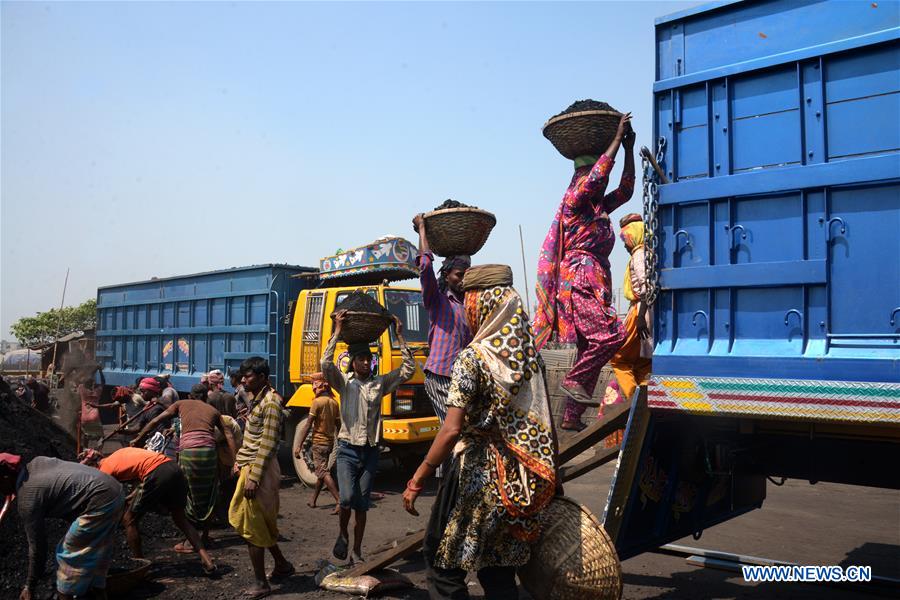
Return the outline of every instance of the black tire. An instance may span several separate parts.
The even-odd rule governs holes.
[[[297,458],[291,450],[291,456],[296,474],[298,478],[306,487],[310,487],[314,486],[317,480],[312,464],[311,453],[311,447],[308,442],[311,436],[307,436],[307,442],[303,447],[303,458]],[[292,449],[298,445],[301,432],[308,416],[297,423],[292,442]]]

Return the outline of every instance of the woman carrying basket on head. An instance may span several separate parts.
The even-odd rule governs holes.
[[[533,342],[534,338],[519,294],[513,289],[511,269],[504,265],[485,265],[467,270],[463,283],[465,312],[475,339],[460,353],[453,366],[445,420],[425,459],[411,479],[403,496],[405,510],[417,516],[414,504],[425,480],[454,452],[448,471],[444,473],[426,530],[423,551],[428,567],[429,590],[432,598],[468,598],[465,578],[468,571],[476,571],[487,598],[517,598],[515,568],[526,564],[530,556],[529,544],[539,535],[538,516],[557,492],[556,437],[549,408],[542,362]]]
[[[635,136],[630,124],[631,114],[627,113],[621,116],[615,136],[606,151],[598,158],[594,156],[578,156],[574,162],[575,172],[554,219],[539,256],[537,293],[539,306],[534,323],[537,349],[542,348],[555,332],[559,343],[575,343],[577,348],[576,361],[560,387],[569,396],[561,428],[572,430],[584,429],[581,416],[588,405],[597,405],[591,400],[602,367],[612,358],[624,341],[624,333],[612,302],[611,279],[609,256],[616,239],[608,215],[629,200],[633,192],[635,173],[633,150]],[[609,194],[605,194],[613,164],[621,144],[625,149],[625,163],[619,187]]]

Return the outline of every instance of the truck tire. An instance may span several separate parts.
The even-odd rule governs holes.
[[[303,458],[297,458],[291,450],[291,456],[296,474],[299,480],[307,487],[313,487],[317,480],[312,464],[311,451],[311,445],[308,443],[303,446]],[[297,423],[292,442],[292,448],[297,446],[303,425],[308,417]]]

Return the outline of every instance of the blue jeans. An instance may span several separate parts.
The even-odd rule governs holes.
[[[367,511],[370,506],[370,495],[379,457],[379,448],[375,446],[364,445],[360,446],[350,444],[343,440],[339,440],[336,465],[340,502],[341,508],[350,509],[358,511]]]

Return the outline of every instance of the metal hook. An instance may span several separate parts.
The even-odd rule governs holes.
[[[709,319],[708,315],[705,311],[701,310],[696,310],[692,317],[692,325],[697,327],[696,318],[698,315],[702,315],[705,317],[707,325],[709,323]]]
[[[846,224],[842,218],[838,217],[833,217],[827,221],[826,228],[826,242],[831,241],[831,227],[834,222],[839,222],[841,225],[840,232],[842,235],[846,233]],[[818,219],[819,223],[825,223],[824,217],[821,217]]]
[[[725,230],[733,234],[734,230],[741,229],[741,239],[746,239],[747,235],[746,231],[743,225],[738,224],[731,226],[725,225]],[[731,239],[731,246],[734,247],[734,238],[732,234]]]
[[[686,238],[686,242],[685,246],[692,246],[692,244],[689,233],[683,229],[676,231],[675,236],[675,250],[678,251],[678,243],[677,245],[678,236],[683,234]]]
[[[891,314],[890,325],[893,326],[895,325],[895,317],[896,313],[900,312],[900,307],[897,307],[892,310]]]
[[[789,317],[792,313],[797,315],[800,321],[801,327],[803,322],[803,317],[801,312],[797,309],[790,309],[785,313],[784,322],[786,326],[789,324]]]

